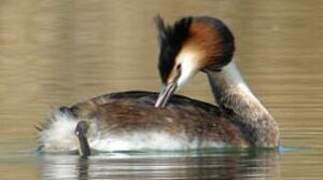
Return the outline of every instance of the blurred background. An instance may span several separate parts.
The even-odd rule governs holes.
[[[313,148],[323,148],[323,34],[323,4],[320,0],[304,1],[258,1],[210,0],[105,0],[74,1],[34,0],[25,1],[11,0],[0,0],[0,160],[11,163],[17,152],[29,154],[36,145],[36,132],[33,126],[41,121],[57,106],[68,105],[99,95],[112,92],[131,90],[140,90],[159,91],[160,83],[157,68],[158,52],[157,33],[152,18],[159,14],[170,24],[182,16],[193,15],[206,15],[218,17],[228,25],[235,35],[237,50],[235,56],[237,63],[251,88],[269,109],[280,124],[282,144],[287,146]],[[205,75],[201,73],[178,93],[212,103],[213,99]],[[27,178],[33,179],[39,176],[38,165],[30,166],[30,156],[22,155],[29,160],[15,160],[21,162],[12,166],[0,163],[0,172],[13,172],[0,176],[16,179],[15,171],[28,172]],[[291,165],[301,160],[294,157],[285,162]],[[294,176],[302,177],[297,173],[293,172]]]

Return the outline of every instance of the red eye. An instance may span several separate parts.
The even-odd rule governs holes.
[[[178,64],[176,67],[177,70],[180,70],[181,68],[181,64]]]

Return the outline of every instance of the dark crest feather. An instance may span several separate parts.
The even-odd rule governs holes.
[[[192,22],[192,17],[186,17],[179,20],[175,22],[173,26],[167,25],[166,26],[163,20],[160,16],[156,16],[155,21],[159,34],[160,51],[158,68],[159,68],[160,75],[163,83],[165,83],[174,65],[176,56],[182,47],[182,46],[185,41],[189,36],[189,29]]]

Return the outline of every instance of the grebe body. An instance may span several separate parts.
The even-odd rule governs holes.
[[[41,129],[39,138],[40,146],[40,150],[44,152],[63,152],[76,151],[79,147],[79,143],[73,131],[79,122],[84,121],[89,125],[87,136],[88,143],[91,149],[99,151],[134,151],[157,150],[187,150],[209,148],[234,147],[247,147],[251,145],[236,125],[227,120],[223,115],[217,106],[182,96],[176,95],[172,97],[165,108],[161,109],[153,107],[158,95],[157,93],[141,91],[130,91],[126,92],[113,93],[93,98],[87,101],[82,102],[69,107],[61,108],[52,114],[39,129]]]

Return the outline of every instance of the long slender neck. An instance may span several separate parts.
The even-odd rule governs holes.
[[[265,107],[261,103],[253,94],[243,80],[239,71],[234,62],[232,62],[224,67],[221,72],[206,71],[213,93],[215,99],[223,111],[225,116],[238,126],[245,137],[253,146],[266,147],[274,147],[278,146],[279,142],[279,131],[278,126],[276,122]]]

